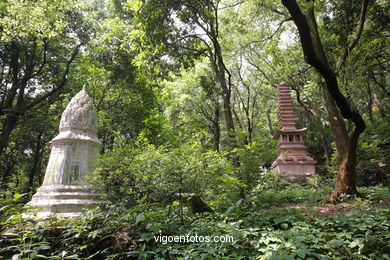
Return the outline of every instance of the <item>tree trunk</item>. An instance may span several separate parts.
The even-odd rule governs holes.
[[[220,127],[219,123],[220,119],[220,110],[218,102],[215,107],[214,114],[213,126],[214,130],[214,150],[218,152],[220,151]]]
[[[347,153],[340,155],[342,156],[339,162],[339,167],[335,185],[334,190],[330,199],[334,200],[342,194],[354,195],[358,193],[356,187],[356,177],[355,179],[356,174],[357,154],[357,149],[358,139],[360,134],[358,129],[356,127],[351,134],[349,140],[348,150]]]
[[[356,180],[357,148],[358,139],[360,134],[364,129],[364,121],[362,126],[356,126],[349,136],[346,125],[341,115],[337,106],[331,96],[328,90],[324,88],[324,95],[332,131],[336,149],[336,157],[338,164],[338,171],[336,176],[336,180],[333,192],[331,196],[331,200],[334,201],[342,194],[353,195],[357,195]]]
[[[13,168],[14,168],[17,162],[16,159],[11,156],[9,160],[3,160],[8,162],[8,164],[2,164],[2,174],[0,184],[0,189],[5,190],[7,190],[7,184],[9,176],[11,176]]]
[[[329,147],[328,147],[324,129],[320,119],[317,113],[312,108],[310,113],[313,115],[316,126],[319,131],[321,140],[321,145],[323,149],[326,163],[329,164],[331,161],[331,153]]]
[[[342,194],[353,195],[357,193],[355,181],[356,176],[355,172],[356,170],[357,156],[356,152],[358,140],[360,135],[365,129],[365,124],[363,119],[359,113],[355,108],[351,107],[348,101],[340,91],[334,70],[330,67],[325,54],[317,28],[316,20],[314,16],[314,7],[307,8],[307,13],[303,14],[299,6],[295,0],[282,0],[283,5],[287,8],[298,30],[302,47],[306,62],[315,68],[322,77],[326,83],[325,98],[327,107],[331,121],[336,148],[337,155],[339,162],[339,167],[334,190],[331,199],[333,200]],[[362,5],[361,19],[358,25],[358,29],[352,40],[353,42],[347,46],[347,52],[343,52],[342,59],[337,62],[337,69],[340,69],[348,54],[356,44],[360,37],[361,31],[363,28],[365,13],[367,9],[367,1],[363,0]],[[344,121],[340,116],[339,111],[345,119],[350,120],[355,124],[351,134],[349,136]]]
[[[4,123],[0,139],[0,157],[3,153],[8,144],[8,140],[11,133],[17,125],[20,116],[26,111],[27,111],[56,93],[60,90],[63,89],[68,79],[67,79],[72,62],[76,57],[82,44],[83,43],[78,44],[73,51],[70,58],[66,63],[65,69],[61,77],[61,80],[57,87],[45,94],[37,98],[28,104],[25,104],[25,93],[28,82],[35,77],[41,74],[46,62],[44,53],[44,60],[40,65],[36,64],[36,44],[24,58],[29,61],[23,66],[25,71],[22,71],[20,52],[17,43],[13,42],[11,45],[11,58],[10,65],[12,76],[12,85],[5,101],[5,106],[0,108],[0,113],[4,113],[5,109],[7,113]],[[46,43],[44,51],[46,54]],[[19,74],[23,74],[22,78]]]
[[[6,148],[8,144],[8,140],[11,133],[16,126],[18,121],[18,117],[13,115],[10,115],[6,117],[4,125],[2,131],[0,139],[0,156],[4,153],[5,149]]]
[[[209,31],[209,36],[212,40],[214,49],[214,53],[210,53],[210,60],[218,81],[220,84],[223,103],[223,110],[226,124],[226,128],[228,132],[228,142],[230,146],[230,151],[234,151],[237,147],[237,143],[234,125],[234,123],[231,105],[231,91],[230,74],[225,65],[223,59],[221,47],[218,41],[217,36],[213,28]],[[233,152],[232,154],[233,164],[236,168],[240,166],[239,159]],[[227,74],[228,80],[226,77],[226,73]]]
[[[267,109],[266,113],[266,117],[269,130],[270,135],[272,136],[274,133],[273,127],[272,124],[271,114],[271,110],[269,109]]]
[[[6,109],[7,114],[4,120],[3,127],[1,134],[0,141],[0,156],[2,155],[8,143],[8,139],[11,133],[16,126],[18,120],[18,116],[14,113],[13,108],[13,104],[14,104],[19,86],[19,74],[20,66],[19,62],[20,54],[19,46],[13,41],[10,46],[11,46],[10,51],[11,52],[10,63],[12,85],[5,99],[3,108],[1,106],[1,111],[3,114]]]
[[[41,157],[42,143],[41,144],[43,132],[39,132],[37,136],[37,139],[35,145],[33,162],[32,163],[32,167],[29,176],[29,180],[27,190],[27,192],[29,192],[33,190],[33,186],[35,177],[39,171],[41,169],[39,169]]]
[[[296,93],[296,97],[297,101],[301,107],[303,107],[307,113],[311,115],[314,119],[315,124],[320,133],[321,145],[323,149],[326,162],[326,163],[330,163],[331,159],[331,154],[327,144],[325,133],[321,120],[316,110],[314,110],[311,106],[306,104],[302,101],[300,97],[300,93],[298,88],[293,86],[293,90],[294,89]]]
[[[342,159],[346,153],[347,155],[348,147],[348,134],[346,126],[334,101],[326,88],[323,88],[323,93],[325,101],[326,110],[327,110],[332,131],[335,144],[336,152],[336,157],[338,162]]]
[[[18,95],[16,99],[16,103],[15,107],[11,112],[10,110],[9,115],[6,116],[4,126],[1,134],[0,145],[0,156],[2,155],[6,147],[7,147],[9,138],[11,133],[16,127],[19,120],[21,107],[24,105],[24,101],[25,89],[27,85],[27,81],[23,80],[19,85],[19,91]]]
[[[367,106],[366,106],[369,117],[370,122],[373,124],[375,124],[375,120],[374,120],[372,111],[373,105],[373,103],[372,92],[369,81],[365,85],[367,92],[368,102]]]

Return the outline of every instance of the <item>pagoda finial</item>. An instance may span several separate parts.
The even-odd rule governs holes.
[[[60,125],[60,131],[65,130],[72,128],[87,129],[93,132],[97,132],[97,127],[98,121],[94,106],[92,100],[89,96],[84,87],[83,89],[72,98],[62,115]]]

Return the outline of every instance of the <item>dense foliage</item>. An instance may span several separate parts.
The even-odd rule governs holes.
[[[113,207],[106,215],[94,210],[79,218],[64,220],[51,219],[37,223],[22,219],[23,208],[16,203],[18,196],[8,201],[2,200],[2,204],[8,204],[2,210],[10,218],[2,220],[3,232],[1,254],[7,258],[22,259],[84,259],[88,258],[99,259],[278,259],[385,259],[390,256],[390,249],[388,244],[390,227],[389,208],[373,207],[374,204],[389,200],[389,188],[382,187],[369,188],[362,190],[366,198],[335,206],[324,203],[324,197],[331,187],[327,186],[320,188],[315,185],[300,186],[295,184],[283,183],[275,185],[275,180],[271,175],[261,181],[253,194],[243,201],[238,201],[227,209],[201,217],[183,213],[177,205],[168,210],[157,205],[141,203],[131,208]],[[182,235],[233,236],[233,242],[217,243],[171,243],[155,242],[158,236],[178,236]],[[267,187],[267,192],[257,192]]]

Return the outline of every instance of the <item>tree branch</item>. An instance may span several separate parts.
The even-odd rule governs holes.
[[[364,27],[367,10],[367,8],[369,0],[362,0],[360,15],[360,18],[355,30],[350,41],[347,46],[343,51],[336,64],[336,71],[340,70],[344,64],[346,59],[358,42],[361,36]]]
[[[226,5],[218,9],[221,10],[228,8],[232,8],[238,5],[240,5],[248,1],[244,0],[242,1],[240,1],[232,4]]]
[[[53,95],[64,87],[67,81],[67,77],[70,69],[70,67],[73,61],[76,57],[82,44],[81,42],[80,44],[76,46],[70,58],[67,62],[65,70],[63,73],[61,81],[59,85],[51,91],[48,93],[34,100],[35,101],[26,106],[21,108],[18,112],[20,113],[21,112],[26,111],[30,109],[44,100]]]
[[[345,119],[349,119],[353,121],[356,127],[356,128],[353,134],[355,136],[364,131],[365,127],[364,120],[356,109],[352,109],[346,98],[344,96],[340,91],[335,73],[328,65],[326,60],[321,59],[320,55],[323,51],[322,49],[317,52],[314,46],[314,41],[316,40],[317,48],[322,46],[317,45],[321,43],[319,38],[313,39],[311,34],[312,32],[314,37],[319,37],[317,32],[313,30],[317,28],[310,28],[305,15],[301,12],[300,8],[295,0],[282,0],[283,5],[287,8],[293,19],[299,32],[300,40],[306,62],[314,67],[321,75],[325,81],[328,91],[332,98],[336,103],[342,115]],[[310,22],[312,22],[312,26],[315,25],[315,20]]]
[[[370,72],[371,76],[373,80],[376,84],[377,85],[383,90],[385,94],[390,97],[390,93],[387,89],[386,91],[385,85],[381,84],[376,78],[375,75],[371,70]]]

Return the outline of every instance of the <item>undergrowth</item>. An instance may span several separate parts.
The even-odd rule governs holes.
[[[169,208],[162,205],[140,205],[130,208],[115,206],[106,215],[94,209],[84,216],[66,220],[51,219],[38,222],[22,219],[25,207],[16,202],[21,199],[17,195],[2,201],[1,217],[0,259],[187,259],[390,259],[390,216],[388,187],[378,186],[359,189],[365,198],[345,202],[353,209],[348,212],[337,212],[331,215],[317,215],[308,210],[284,207],[285,203],[295,203],[307,209],[326,205],[323,199],[329,192],[330,187],[317,187],[312,185],[282,184],[263,190],[255,190],[244,200],[238,200],[226,209],[222,209],[213,214],[195,215],[181,214],[178,205]],[[222,243],[170,243],[156,242],[156,237],[181,235],[198,236],[231,236],[234,241]]]

